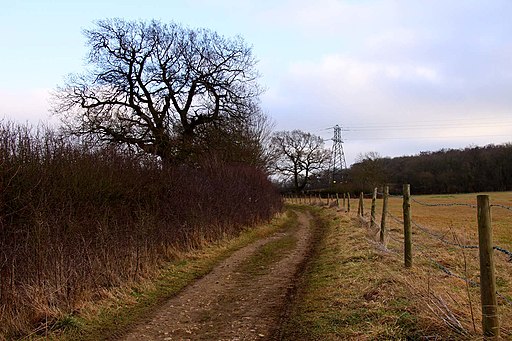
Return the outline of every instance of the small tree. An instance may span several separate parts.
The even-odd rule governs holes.
[[[123,144],[160,157],[165,161],[187,157],[187,148],[193,143],[197,129],[203,126],[236,122],[243,125],[255,113],[259,112],[257,99],[260,91],[256,81],[258,74],[255,69],[256,62],[250,49],[241,38],[227,39],[207,29],[191,29],[172,23],[167,25],[157,21],[145,22],[135,22],[118,19],[99,20],[95,29],[84,31],[90,49],[88,60],[90,66],[82,75],[71,75],[65,85],[55,91],[54,112],[62,116],[70,133],[91,136],[103,141]]]
[[[371,191],[375,187],[384,183],[386,178],[385,169],[381,162],[382,158],[380,154],[376,152],[368,152],[364,154],[360,153],[356,159],[356,163],[352,165],[350,171],[351,177],[358,190],[365,191]]]
[[[322,138],[299,130],[283,131],[274,133],[271,139],[271,149],[274,157],[273,168],[276,173],[292,181],[295,191],[300,192],[307,186],[311,175],[316,172],[324,169],[328,164],[330,154],[329,150],[325,149]]]

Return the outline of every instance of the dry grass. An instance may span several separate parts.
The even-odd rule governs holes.
[[[296,219],[293,215],[285,214],[278,214],[270,223],[261,225],[244,231],[238,237],[226,239],[207,244],[199,249],[188,251],[176,251],[175,259],[163,265],[152,277],[141,281],[129,283],[101,292],[101,299],[84,302],[79,314],[71,315],[64,315],[58,320],[46,326],[47,330],[40,330],[23,338],[23,340],[80,340],[84,341],[116,339],[125,332],[129,326],[152,311],[160,304],[176,294],[190,283],[208,273],[216,265],[237,250],[257,240],[268,236],[279,230],[291,228],[295,223]]]
[[[478,251],[447,244],[413,226],[413,269],[403,268],[403,228],[400,223],[388,218],[389,231],[386,249],[378,243],[378,230],[371,231],[356,216],[357,208],[352,201],[352,213],[348,214],[327,209],[328,232],[315,260],[307,273],[304,285],[290,321],[284,328],[288,333],[286,339],[317,340],[372,339],[459,339],[468,340],[481,338],[481,315],[479,287],[474,284],[479,282]],[[412,202],[412,220],[452,244],[478,245],[476,208],[463,206],[443,207],[427,207]],[[499,307],[501,337],[512,338],[512,306],[506,301],[512,298],[512,264],[506,255],[496,251],[496,273],[498,290],[503,296],[498,299]],[[510,229],[512,221],[512,212],[502,208],[492,207],[494,243],[508,250],[512,249]],[[442,196],[419,196],[414,198],[419,201],[432,204],[461,203],[476,205],[476,194]],[[490,193],[491,203],[512,206],[512,193]],[[389,203],[390,213],[396,217],[402,219],[402,198],[392,197]],[[365,200],[366,221],[369,215],[370,200]],[[377,212],[382,212],[382,202],[378,199]],[[468,282],[453,275],[469,278]]]
[[[412,218],[417,224],[442,237],[443,241],[426,233],[413,225],[413,255],[416,265],[415,270],[421,271],[419,280],[412,281],[411,286],[420,292],[426,288],[441,295],[446,306],[433,309],[443,316],[442,311],[451,310],[460,322],[459,326],[455,328],[480,335],[481,327],[480,288],[475,284],[479,283],[479,258],[478,249],[461,248],[455,245],[478,245],[477,208],[465,206],[425,206],[413,201],[411,206]],[[502,296],[498,297],[501,331],[502,336],[512,337],[512,265],[510,257],[495,250],[497,290]],[[512,211],[497,207],[492,207],[492,221],[494,244],[508,250],[512,250],[511,228],[512,224]],[[430,195],[413,197],[419,202],[430,204],[445,204],[456,203],[476,205],[476,194],[462,194],[460,195]],[[390,229],[388,248],[398,253],[402,252],[403,229],[399,222],[388,218]],[[491,203],[512,207],[512,192],[489,193]],[[402,199],[394,196],[390,201],[389,210],[396,217],[402,218]],[[381,212],[381,203],[379,199],[376,212]],[[468,281],[455,277],[454,275],[469,279]]]

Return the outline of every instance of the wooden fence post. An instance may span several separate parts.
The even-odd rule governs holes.
[[[347,212],[350,212],[350,207],[351,209],[350,204],[350,194],[348,191],[347,196]]]
[[[336,205],[338,209],[340,207],[339,198],[338,192],[336,192]]]
[[[375,188],[374,189],[372,198],[371,209],[370,224],[370,228],[374,228],[376,225],[375,218],[376,210],[376,206],[377,190],[379,189]]]
[[[359,201],[359,207],[358,211],[361,217],[365,216],[364,215],[364,193],[362,192],[360,192]]]
[[[384,189],[383,196],[383,203],[381,220],[380,237],[380,241],[385,247],[386,245],[385,239],[386,229],[386,220],[388,201],[389,192],[389,188],[388,186],[384,186],[383,191]]]
[[[343,202],[342,200],[343,204],[343,209],[345,209],[346,205],[346,193],[343,193]]]
[[[477,195],[478,224],[479,242],[480,274],[480,284],[482,312],[482,323],[484,336],[495,338],[499,338],[499,326],[497,302],[494,257],[492,232],[491,221],[491,215],[488,195]]]
[[[412,231],[411,227],[410,194],[410,184],[403,184],[403,210],[404,232],[404,263],[406,268],[412,267]]]

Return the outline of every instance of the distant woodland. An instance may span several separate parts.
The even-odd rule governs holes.
[[[434,152],[423,152],[418,155],[392,158],[384,158],[376,157],[371,153],[361,157],[360,162],[353,164],[349,170],[348,179],[348,186],[355,190],[371,191],[373,187],[386,183],[399,185],[405,183],[411,184],[411,191],[416,194],[451,193],[465,193],[491,191],[507,191],[512,190],[512,143],[501,145],[490,145],[483,147],[469,147],[461,150],[445,149]]]

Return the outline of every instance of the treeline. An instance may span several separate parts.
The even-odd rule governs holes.
[[[512,143],[503,145],[490,145],[483,147],[471,147],[460,150],[446,149],[435,152],[423,152],[418,155],[393,158],[384,158],[368,157],[353,165],[349,171],[349,179],[353,186],[370,192],[372,187],[384,183],[395,184],[410,183],[414,193],[419,194],[476,192],[491,191],[507,191],[512,190]]]
[[[256,167],[210,159],[197,160],[193,165],[163,166],[154,157],[142,156],[117,148],[104,147],[98,148],[64,138],[50,129],[33,129],[2,122],[0,127],[0,335],[9,338],[60,315],[75,311],[84,300],[94,299],[101,291],[148,275],[163,261],[169,260],[176,251],[198,247],[203,243],[239,233],[241,229],[271,218],[281,207],[280,197],[263,172]]]

